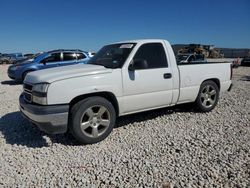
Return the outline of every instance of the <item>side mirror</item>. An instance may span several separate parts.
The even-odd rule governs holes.
[[[132,63],[129,65],[128,69],[131,71],[143,69],[147,69],[148,68],[148,64],[146,60],[142,59],[134,59]]]

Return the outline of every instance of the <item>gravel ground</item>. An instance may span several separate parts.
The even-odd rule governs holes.
[[[0,153],[0,187],[49,187],[53,186],[68,187],[189,187],[250,187],[250,68],[242,67],[235,70],[233,82],[234,86],[231,92],[223,94],[220,98],[218,106],[210,113],[196,113],[186,107],[167,108],[123,117],[118,120],[117,126],[108,138],[98,144],[81,146],[69,135],[61,135],[49,136],[44,134],[26,120],[21,117],[18,108],[18,99],[23,87],[9,80],[6,73],[8,65],[1,65],[0,70]]]

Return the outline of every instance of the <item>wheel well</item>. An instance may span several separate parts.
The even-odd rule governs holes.
[[[32,69],[31,69],[24,71],[22,74],[23,77],[24,75],[24,74],[29,72],[36,71]]]
[[[111,102],[115,109],[117,117],[119,114],[119,107],[118,102],[114,94],[110,92],[96,92],[98,93],[94,93],[86,94],[78,96],[71,100],[70,105],[70,109],[78,102],[86,98],[96,96],[102,97],[106,99]]]
[[[24,75],[28,73],[29,72],[35,71],[33,69],[29,69],[29,70],[24,71],[21,76],[22,79],[24,79]]]
[[[203,82],[208,81],[212,81],[217,85],[219,90],[220,90],[220,83],[219,79],[215,78],[211,78],[211,79],[204,80]]]

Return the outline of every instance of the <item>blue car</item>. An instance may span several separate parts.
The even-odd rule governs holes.
[[[30,59],[20,63],[9,66],[8,71],[8,77],[17,81],[23,81],[28,72],[44,69],[56,67],[61,66],[71,65],[81,63],[87,63],[87,62],[91,57],[88,52],[83,51],[79,50],[56,50],[52,51],[46,52],[40,54],[33,59]]]

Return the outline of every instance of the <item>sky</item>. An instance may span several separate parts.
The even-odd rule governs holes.
[[[180,0],[176,1],[158,0],[86,0],[1,0],[0,5],[0,53],[9,53],[14,52],[33,53],[55,49],[80,49],[90,51],[96,51],[106,44],[125,40],[154,38],[167,40],[172,44],[184,44],[191,43],[212,44],[218,47],[241,48],[250,48],[250,0]]]

